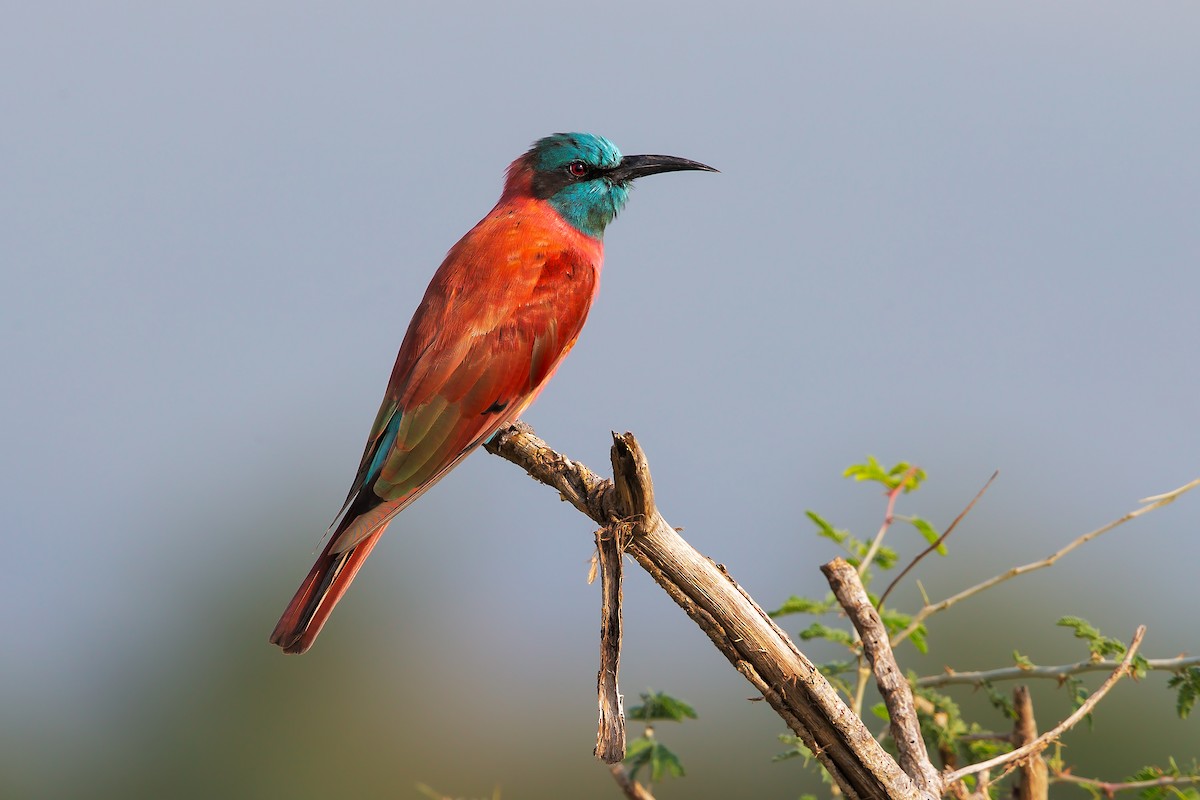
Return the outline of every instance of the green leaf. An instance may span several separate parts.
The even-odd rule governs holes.
[[[693,707],[678,699],[661,692],[649,693],[641,693],[642,704],[634,707],[627,713],[627,718],[645,721],[665,720],[680,722],[687,718],[696,719],[697,715]]]
[[[857,662],[853,660],[848,660],[844,661],[835,661],[827,662],[817,665],[818,669],[827,677],[856,672],[858,667]]]
[[[896,610],[890,607],[886,607],[878,612],[888,634],[894,634],[905,628],[912,620],[912,615],[907,614]],[[873,604],[877,602],[876,598],[870,597]]]
[[[928,645],[926,635],[927,629],[923,623],[915,628],[909,636],[909,640],[918,651],[923,654],[928,653]]]
[[[1099,630],[1086,621],[1081,618],[1069,615],[1065,615],[1057,620],[1056,625],[1071,628],[1074,632],[1076,637],[1089,639],[1098,637],[1100,634]]]
[[[1000,691],[994,684],[989,681],[984,681],[980,684],[985,691],[991,705],[1010,719],[1016,719],[1017,715],[1016,711],[1008,694]]]
[[[879,611],[881,619],[889,635],[894,635],[904,630],[911,624],[913,616],[888,607],[885,608]],[[926,639],[927,630],[924,624],[917,626],[908,637],[916,648],[923,654],[929,652]],[[876,599],[872,597],[872,602],[877,603]]]
[[[642,736],[629,742],[626,749],[626,756],[624,762],[626,766],[632,769],[644,764],[649,759],[649,751],[655,743],[653,737]]]
[[[873,563],[877,564],[880,568],[885,570],[893,568],[898,561],[899,557],[897,552],[892,548],[882,544],[877,551],[873,559]],[[865,556],[865,549],[863,554]]]
[[[1166,774],[1163,769],[1152,765],[1148,765],[1139,769],[1129,776],[1128,782],[1140,782],[1157,780]],[[1149,787],[1148,789],[1141,792],[1140,796],[1144,798],[1150,798],[1153,800],[1164,800],[1167,796],[1164,790],[1166,787]]]
[[[795,758],[802,758],[805,766],[809,766],[814,760],[813,754],[806,746],[800,738],[786,733],[779,735],[780,741],[791,746],[790,750],[778,754],[772,758],[773,762],[783,761]],[[823,783],[832,785],[832,779],[827,771],[822,768],[818,770]],[[800,800],[808,799],[817,800],[813,795],[807,794],[801,796]]]
[[[1063,682],[1071,694],[1072,700],[1072,710],[1078,710],[1091,694],[1084,684],[1082,680],[1074,676],[1068,676]],[[1093,716],[1089,713],[1085,718],[1088,723],[1089,729],[1093,729],[1094,721]]]
[[[915,490],[926,477],[926,472],[922,469],[913,467],[909,462],[900,462],[889,468],[885,469],[874,456],[868,455],[866,463],[850,465],[843,473],[844,477],[851,478],[857,481],[869,481],[879,483],[889,490],[902,486],[905,493]]]
[[[817,665],[818,670],[824,675],[832,686],[848,698],[852,696],[853,690],[848,681],[844,680],[841,675],[857,673],[857,661],[834,661]]]
[[[801,639],[807,641],[820,638],[829,640],[852,648],[856,647],[853,637],[848,631],[828,627],[820,623],[814,622],[806,629],[798,633]]]
[[[1126,649],[1124,643],[1117,639],[1105,636],[1097,629],[1085,620],[1074,616],[1064,616],[1057,621],[1057,625],[1072,629],[1076,638],[1085,640],[1088,644],[1089,651],[1094,659],[1098,660],[1106,658],[1120,658],[1124,656]]]
[[[651,765],[651,778],[653,782],[658,783],[666,776],[677,777],[682,777],[685,773],[682,763],[672,751],[660,743],[657,743],[652,752]]]
[[[899,462],[888,471],[894,485],[903,485],[903,491],[907,493],[916,490],[927,477],[927,473],[921,468],[912,466],[907,462]]]
[[[851,465],[844,470],[843,476],[858,481],[874,481],[886,484],[887,478],[887,473],[882,466],[874,456],[868,455],[865,463]]]
[[[675,754],[651,736],[647,736],[635,740],[628,745],[626,753],[625,764],[629,771],[630,778],[636,780],[639,772],[644,768],[649,767],[651,782],[659,782],[665,777],[682,777],[685,769]]]
[[[787,734],[779,734],[779,740],[784,743],[791,746],[791,749],[775,755],[770,759],[774,762],[787,760],[795,758],[802,758],[806,766],[813,758],[813,754],[807,747],[799,737]]]
[[[843,543],[849,535],[846,531],[835,529],[830,523],[813,511],[807,509],[806,515],[818,528],[817,532],[818,536],[829,539],[839,544]]]
[[[1168,680],[1168,688],[1177,689],[1177,695],[1176,710],[1178,715],[1182,720],[1187,718],[1200,698],[1200,666],[1190,666],[1177,673]]]
[[[1138,782],[1153,781],[1165,778],[1200,778],[1200,766],[1194,761],[1188,771],[1182,771],[1173,757],[1168,757],[1168,767],[1149,765],[1138,770],[1127,779],[1128,782]],[[1200,800],[1200,789],[1194,786],[1174,785],[1150,786],[1140,792],[1140,796],[1146,800]]]
[[[885,703],[880,702],[871,706],[870,710],[873,715],[884,721],[890,721],[890,716]]]
[[[984,761],[1010,751],[1013,749],[1010,743],[985,738],[970,741],[965,744],[972,762]],[[984,729],[977,724],[972,724],[969,733],[981,733]]]
[[[1034,669],[1036,665],[1032,661],[1032,660],[1015,649],[1013,652],[1013,659],[1016,666],[1023,670],[1029,670]]]
[[[1150,670],[1150,664],[1143,656],[1136,653],[1131,663],[1131,676],[1136,680],[1143,679]]]
[[[921,730],[926,740],[934,743],[939,750],[958,750],[959,739],[968,732],[968,727],[961,717],[961,712],[958,706],[949,696],[927,687],[914,687],[913,694],[923,698],[933,705],[932,713],[923,711],[917,715]],[[913,676],[909,675],[910,685]]]
[[[791,614],[801,613],[819,615],[827,613],[831,608],[834,601],[831,594],[825,601],[818,601],[810,598],[791,595],[778,609],[768,612],[768,616],[775,618]]]
[[[916,529],[929,544],[934,544],[941,536],[928,521],[915,516],[906,518],[909,523]],[[946,556],[948,553],[944,544],[940,544],[935,550],[939,555]]]

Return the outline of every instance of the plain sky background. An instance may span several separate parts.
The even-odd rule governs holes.
[[[880,523],[882,496],[839,475],[867,454],[924,465],[930,483],[899,507],[944,528],[996,468],[1001,478],[950,541],[951,560],[926,561],[916,575],[934,599],[1036,557],[1200,474],[1200,8],[1191,3],[651,4],[5,3],[0,30],[0,304],[4,578],[0,583],[0,793],[7,797],[132,796],[414,796],[418,780],[458,797],[617,797],[592,757],[598,590],[584,583],[592,544],[588,522],[504,461],[477,454],[396,521],[310,655],[286,660],[265,642],[349,484],[407,321],[445,250],[496,202],[506,165],[535,139],[553,131],[596,131],[631,153],[667,153],[705,161],[723,172],[645,178],[608,234],[603,291],[577,348],[525,420],[568,455],[606,470],[609,430],[634,430],[648,452],[663,513],[769,608],[794,593],[824,594],[817,565],[836,554],[802,516],[810,508],[865,537]],[[927,671],[1005,666],[1014,647],[1045,664],[1083,655],[1053,620],[1076,613],[1122,639],[1146,621],[1148,656],[1197,651],[1200,496],[1189,497],[932,623],[932,658],[904,664]],[[783,728],[689,622],[641,573],[629,571],[623,688],[631,704],[646,686],[669,690],[697,705],[701,720],[661,731],[692,773],[659,797],[795,797],[812,779],[795,764],[769,765]],[[1119,692],[1069,752],[1104,778],[1118,778],[1150,759],[1200,752],[1196,726],[1177,723],[1161,675]],[[1040,685],[1043,726],[1067,708],[1063,697]],[[912,553],[916,536],[897,528],[895,546]]]

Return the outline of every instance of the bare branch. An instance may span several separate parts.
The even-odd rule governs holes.
[[[631,510],[612,485],[583,466],[555,452],[526,426],[516,425],[502,430],[485,445],[487,450],[519,465],[536,479],[559,490],[561,496],[598,523],[631,522],[636,531],[627,551],[706,633],[728,660],[750,681],[821,762],[848,798],[903,800],[927,797],[887,754],[810,661],[752,599],[730,577],[727,572],[687,544],[653,506],[653,493],[644,457],[632,434],[614,436],[614,460],[623,481],[629,482]]]
[[[1163,776],[1158,778],[1139,781],[1111,782],[1077,776],[1069,773],[1057,773],[1050,778],[1052,783],[1071,783],[1095,788],[1112,798],[1118,791],[1139,790],[1157,787],[1200,785],[1200,776]]]
[[[996,767],[1014,763],[1031,755],[1039,752],[1084,718],[1120,679],[1129,672],[1129,668],[1145,634],[1145,626],[1139,626],[1134,634],[1121,663],[1103,684],[1082,703],[1078,709],[1053,728],[1032,741],[1005,754],[993,758],[952,772],[944,776],[944,781],[947,786],[962,779],[967,776],[988,771]]]
[[[914,616],[912,621],[905,629],[894,636],[891,643],[894,647],[918,629],[925,619],[993,586],[1020,575],[1053,565],[1058,559],[1095,538],[1131,520],[1171,503],[1183,494],[1200,486],[1200,478],[1169,492],[1140,500],[1144,505],[1103,526],[1080,536],[1047,558],[1008,570],[935,604],[927,604]]]
[[[622,632],[622,553],[619,539],[621,526],[609,526],[596,532],[596,540],[602,590],[600,667],[597,678],[599,717],[595,755],[606,763],[613,764],[624,760],[626,749],[625,721],[618,683]]]
[[[979,685],[985,682],[1032,678],[1052,679],[1061,681],[1071,675],[1089,672],[1102,672],[1114,670],[1121,663],[1114,660],[1087,660],[1064,665],[1001,668],[984,671],[959,672],[951,670],[939,675],[925,676],[917,679],[916,685],[922,687],[937,687],[955,684]],[[1189,666],[1200,665],[1200,656],[1182,657],[1167,659],[1147,659],[1144,663],[1152,670],[1176,672]]]
[[[901,766],[923,791],[935,795],[940,792],[941,780],[938,772],[931,762],[922,736],[911,690],[899,667],[889,644],[886,629],[862,585],[859,573],[840,556],[821,568],[836,596],[860,636],[866,656],[872,667],[878,687],[889,713],[891,736],[896,745]]]
[[[610,773],[628,800],[655,800],[652,794],[639,782],[631,778],[625,770],[618,764],[611,764]]]
[[[506,428],[501,429],[484,445],[484,449],[521,467],[536,480],[558,490],[561,498],[601,525],[620,519],[621,515],[615,504],[612,482],[597,475],[581,463],[573,461],[555,451],[536,435],[531,426],[519,420]]]
[[[1048,769],[1045,761],[1038,752],[1035,752],[1021,762],[1021,780],[1017,788],[1017,800],[1048,800]],[[1017,716],[1012,736],[1012,743],[1018,747],[1027,745],[1037,740],[1037,728],[1031,697],[1027,686],[1019,685],[1014,688],[1014,706]]]

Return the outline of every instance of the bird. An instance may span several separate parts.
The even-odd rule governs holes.
[[[633,180],[656,173],[718,170],[696,161],[664,155],[623,155],[608,139],[589,133],[558,133],[538,140],[509,166],[501,197],[493,209],[451,248],[432,279],[409,324],[349,493],[328,532],[328,541],[276,625],[269,641],[293,655],[307,651],[393,518],[502,428],[515,420],[534,401],[577,340],[598,290],[603,257],[603,233],[627,202]]]

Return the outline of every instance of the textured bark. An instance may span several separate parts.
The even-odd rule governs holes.
[[[641,784],[631,778],[620,765],[615,764],[610,767],[610,771],[614,779],[628,800],[655,800],[652,794]]]
[[[724,569],[692,548],[657,511],[647,462],[632,434],[614,435],[613,461],[616,486],[552,450],[526,426],[520,423],[502,430],[485,448],[525,469],[532,477],[557,489],[563,498],[601,525],[625,524],[633,530],[627,551],[708,635],[733,666],[745,676],[823,764],[846,796],[874,800],[930,797],[938,793],[923,793],[884,750],[816,668]]]
[[[1047,764],[1038,751],[1034,752],[1020,766],[1021,778],[1016,788],[1017,800],[1047,800],[1049,783]],[[1038,737],[1037,727],[1031,697],[1027,686],[1019,685],[1014,688],[1014,706],[1017,716],[1013,734],[1013,745],[1020,748],[1035,741]]]
[[[878,613],[870,601],[857,570],[842,558],[836,558],[821,568],[842,607],[858,632],[889,715],[891,736],[896,745],[901,768],[913,779],[921,790],[929,794],[939,794],[941,786],[940,775],[931,762],[922,736],[911,689],[899,668],[891,648],[887,632]]]
[[[596,541],[602,592],[600,666],[597,678],[599,717],[595,755],[606,763],[613,764],[624,760],[626,749],[625,721],[618,683],[622,629],[621,593],[622,589],[622,559],[620,539],[620,526],[609,526],[597,532]]]

